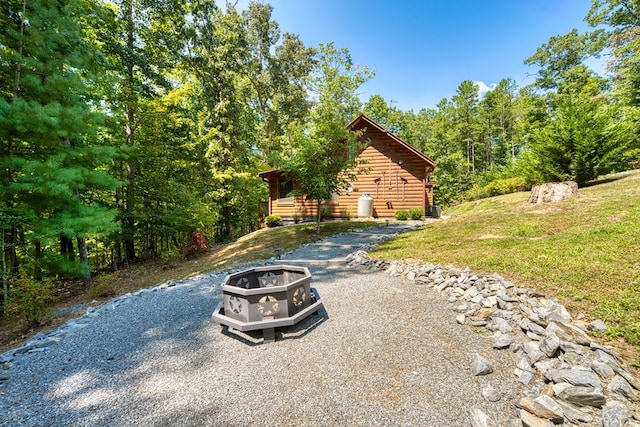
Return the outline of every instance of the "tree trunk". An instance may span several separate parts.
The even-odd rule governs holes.
[[[321,213],[321,204],[322,202],[319,198],[317,201],[317,224],[316,235],[319,236],[320,234]]]
[[[112,250],[112,271],[115,271],[114,272],[119,270],[119,266],[121,262],[122,257],[121,252],[121,246],[120,242],[116,240],[114,243]]]
[[[544,203],[557,203],[578,196],[578,184],[573,181],[568,181],[564,182],[557,182],[538,184],[534,185],[527,203],[541,204]]]
[[[87,248],[86,239],[82,237],[77,237],[77,243],[79,254],[80,260],[84,263],[89,267],[88,259],[88,252]],[[83,282],[85,286],[85,289],[88,289],[92,282],[90,268],[88,268],[86,272],[83,275]]]
[[[62,255],[66,255],[67,259],[73,260],[75,259],[75,255],[72,240],[69,238],[65,236],[61,236],[60,239],[60,254]]]
[[[5,309],[8,299],[8,272],[5,245],[5,234],[3,231],[2,236],[2,245],[0,249],[2,250],[2,299],[0,309],[1,310],[0,314],[4,317],[6,313]]]
[[[126,69],[127,79],[125,84],[127,88],[125,109],[126,117],[126,145],[130,147],[134,146],[135,140],[134,136],[135,128],[134,124],[135,120],[134,99],[134,82],[135,78],[133,57],[133,53],[135,49],[135,26],[133,12],[133,1],[129,0],[126,4],[127,10],[127,52],[130,54],[127,56]],[[127,260],[132,260],[136,259],[134,238],[135,224],[134,210],[135,204],[135,183],[136,171],[132,159],[126,160],[127,182],[124,204],[123,235],[125,254]]]
[[[38,281],[42,281],[42,272],[40,263],[42,258],[42,251],[41,242],[37,239],[34,243],[34,267],[33,276],[34,280]]]

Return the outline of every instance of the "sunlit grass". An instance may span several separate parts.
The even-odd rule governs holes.
[[[466,203],[444,212],[451,218],[427,226],[382,245],[372,252],[372,256],[385,259],[409,259],[461,267],[469,267],[476,272],[499,273],[521,286],[541,291],[549,297],[558,297],[576,316],[582,314],[588,319],[600,318],[609,325],[609,335],[623,338],[640,350],[640,173],[636,172],[616,180],[580,189],[580,197],[563,203],[548,205],[534,205],[526,203],[529,193],[519,193]]]

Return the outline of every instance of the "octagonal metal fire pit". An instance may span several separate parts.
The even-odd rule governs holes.
[[[275,341],[275,328],[294,325],[323,307],[322,302],[316,290],[310,287],[311,275],[308,269],[304,267],[282,265],[251,268],[240,272],[228,275],[221,286],[223,293],[223,300],[217,307],[212,316],[219,323],[240,331],[249,331],[262,329],[265,343]]]

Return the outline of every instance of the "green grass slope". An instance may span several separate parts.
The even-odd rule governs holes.
[[[527,203],[529,193],[518,193],[465,203],[445,212],[449,219],[431,224],[383,244],[370,254],[374,257],[385,259],[408,259],[469,268],[476,272],[492,273],[497,272],[520,286],[541,291],[548,297],[556,297],[571,310],[574,317],[582,315],[589,319],[600,318],[606,322],[611,336],[622,337],[635,346],[634,360],[638,361],[640,343],[640,172],[635,171],[610,178],[579,190],[579,197],[562,203],[537,205]]]

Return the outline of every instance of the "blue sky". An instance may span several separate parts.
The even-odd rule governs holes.
[[[354,62],[376,69],[376,76],[362,87],[361,99],[366,100],[371,94],[380,94],[395,107],[405,110],[435,107],[442,98],[451,98],[462,81],[471,80],[490,87],[504,78],[511,77],[519,87],[531,83],[536,69],[525,65],[524,61],[552,36],[565,34],[575,27],[584,32],[589,28],[583,19],[592,4],[590,0],[315,0],[267,0],[274,8],[273,17],[279,24],[282,31],[298,34],[305,44],[314,46],[331,41],[338,47],[348,47]],[[242,9],[247,2],[240,1],[237,8]]]

